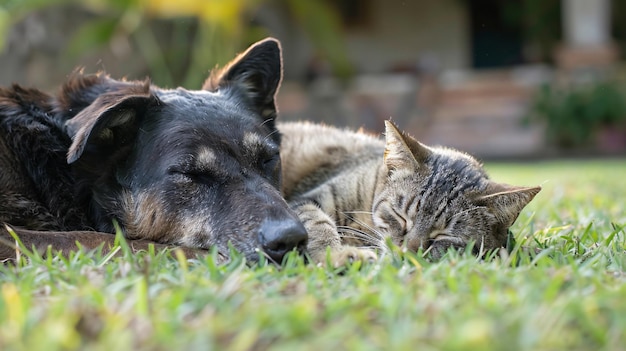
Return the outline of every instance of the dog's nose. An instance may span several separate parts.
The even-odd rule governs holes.
[[[283,258],[287,253],[295,248],[299,249],[303,249],[307,242],[308,236],[305,228],[299,221],[293,220],[277,220],[265,220],[261,225],[259,233],[259,242],[263,251],[276,263],[281,263]]]

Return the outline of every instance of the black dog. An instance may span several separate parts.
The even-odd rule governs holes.
[[[147,82],[117,81],[103,74],[93,75],[73,74],[55,97],[16,85],[0,90],[0,221],[16,227],[34,230],[115,232],[114,222],[118,223],[127,238],[197,248],[217,247],[227,253],[229,242],[249,259],[256,259],[259,248],[279,263],[288,250],[305,248],[307,232],[278,192],[281,172],[279,152],[280,136],[275,127],[276,110],[274,98],[282,77],[281,49],[277,40],[267,39],[255,44],[221,70],[213,72],[200,91],[161,89]],[[55,245],[53,238],[41,231],[40,241]]]

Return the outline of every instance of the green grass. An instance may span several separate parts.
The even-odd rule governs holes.
[[[341,274],[330,269],[306,265],[295,255],[281,267],[263,264],[248,268],[237,255],[228,265],[216,266],[210,256],[202,260],[189,260],[153,253],[115,258],[79,253],[68,258],[32,259],[17,266],[0,266],[0,350],[59,350],[78,349],[101,350],[316,350],[347,349],[382,350],[620,350],[626,348],[626,200],[626,161],[488,164],[493,179],[521,185],[542,185],[544,189],[520,216],[513,229],[518,244],[510,254],[482,261],[471,256],[451,253],[439,262],[431,263],[416,255],[398,253],[375,265],[363,267],[353,266]]]

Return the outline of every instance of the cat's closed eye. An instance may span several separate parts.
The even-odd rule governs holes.
[[[404,215],[394,208],[390,203],[385,201],[386,202],[381,203],[376,210],[376,225],[380,228],[389,230],[397,235],[402,235],[406,234],[407,228],[407,221]]]

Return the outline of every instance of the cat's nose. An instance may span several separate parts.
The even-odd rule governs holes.
[[[408,240],[406,240],[406,248],[409,252],[413,252],[413,253],[417,252],[420,248],[424,250],[425,250],[430,246],[431,242],[428,240],[423,240],[419,237],[415,237]]]
[[[305,248],[308,238],[306,230],[302,224],[298,221],[293,219],[278,220],[272,219],[271,220],[265,219],[261,225],[258,235],[259,243],[263,251],[274,261],[280,264],[286,254],[294,249],[301,251]]]

